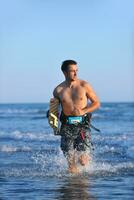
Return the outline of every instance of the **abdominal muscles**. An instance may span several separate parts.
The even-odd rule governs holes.
[[[62,100],[61,102],[63,111],[65,115],[75,115],[73,114],[76,109],[81,109],[81,110],[85,108],[87,105],[87,99],[86,97],[82,98],[77,98],[73,99],[69,97],[67,98]]]

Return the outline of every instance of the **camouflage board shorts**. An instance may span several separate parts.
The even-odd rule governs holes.
[[[83,152],[90,152],[92,149],[91,137],[89,127],[85,126],[81,126],[72,124],[62,124],[60,132],[61,138],[61,148],[65,156],[67,155],[69,151],[78,150],[76,151]]]

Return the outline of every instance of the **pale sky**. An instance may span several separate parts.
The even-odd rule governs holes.
[[[133,54],[134,48],[134,0],[87,0],[79,1],[75,0],[71,1],[57,0],[0,0],[0,103],[17,102],[48,102],[56,85],[63,81],[64,77],[60,69],[62,61],[69,59],[73,59],[78,62],[79,72],[79,78],[88,81],[93,87],[101,102],[126,101],[134,101],[134,70],[133,66],[134,60]]]

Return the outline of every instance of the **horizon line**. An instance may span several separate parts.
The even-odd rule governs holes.
[[[49,101],[47,102],[0,102],[0,104],[45,104],[49,103]],[[101,103],[134,103],[134,101],[101,101]]]

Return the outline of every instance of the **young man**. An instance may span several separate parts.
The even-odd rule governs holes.
[[[65,60],[62,64],[61,69],[65,77],[65,81],[64,81],[55,88],[53,93],[54,97],[55,98],[59,100],[62,107],[62,111],[60,119],[61,121],[61,131],[60,129],[61,137],[61,148],[64,154],[67,159],[69,167],[69,171],[72,173],[76,173],[80,171],[79,170],[76,163],[76,156],[77,158],[77,162],[79,162],[81,166],[85,166],[88,164],[90,157],[89,158],[90,144],[89,121],[89,117],[88,113],[92,112],[100,106],[100,103],[95,93],[92,88],[86,81],[78,79],[77,74],[78,71],[77,62],[73,60]],[[52,102],[55,99],[51,99]],[[90,104],[89,102],[90,99]]]

